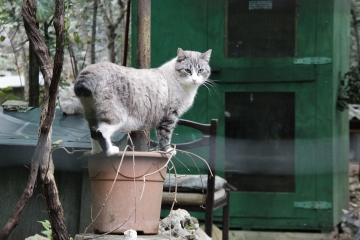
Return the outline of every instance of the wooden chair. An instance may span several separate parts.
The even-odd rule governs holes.
[[[212,237],[213,216],[213,212],[218,209],[223,208],[223,213],[222,228],[223,240],[228,240],[229,226],[229,205],[230,193],[228,189],[221,189],[215,192],[215,178],[216,170],[215,172],[216,150],[216,140],[218,120],[211,120],[211,124],[203,124],[191,121],[180,119],[178,125],[184,126],[202,131],[202,136],[198,139],[194,141],[178,144],[176,144],[176,149],[189,151],[191,149],[203,146],[209,146],[209,156],[207,160],[211,171],[208,171],[207,182],[207,188],[205,194],[200,192],[196,193],[192,192],[177,192],[176,202],[174,206],[174,210],[181,208],[188,211],[205,212],[205,231],[208,236]],[[163,209],[170,209],[174,199],[174,194],[169,194],[169,190],[164,190],[162,206]],[[211,177],[211,173],[212,171],[213,177]],[[202,202],[199,203],[199,198]],[[201,205],[205,207],[204,209]]]

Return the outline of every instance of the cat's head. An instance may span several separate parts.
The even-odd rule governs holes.
[[[178,48],[176,64],[175,67],[177,76],[181,84],[187,86],[198,86],[202,84],[207,80],[211,73],[211,70],[209,64],[211,52],[211,49],[203,53],[192,51],[184,51],[180,48]]]
[[[360,227],[360,220],[359,211],[355,210],[350,211],[346,210],[343,210],[344,215],[342,219],[342,223],[341,226],[342,230],[348,233],[353,236],[354,235],[359,231]]]

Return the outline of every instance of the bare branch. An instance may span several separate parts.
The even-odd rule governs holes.
[[[98,0],[98,6],[100,9],[101,14],[106,25],[108,26],[112,26],[112,25],[111,21],[108,16],[106,10],[104,3],[103,4],[102,0]]]
[[[44,104],[41,115],[39,130],[39,139],[33,156],[31,160],[31,165],[29,177],[25,189],[10,218],[0,234],[0,239],[3,240],[7,239],[13,229],[18,225],[22,211],[27,202],[32,195],[34,186],[38,172],[40,166],[43,183],[44,193],[52,229],[52,237],[54,240],[61,239],[68,239],[68,235],[66,227],[63,213],[59,199],[55,181],[53,174],[54,169],[52,159],[50,154],[51,150],[51,144],[52,124],[55,114],[55,107],[58,85],[61,74],[63,61],[64,35],[64,0],[56,0],[56,5],[54,23],[57,37],[56,41],[55,68],[53,69],[48,52],[47,47],[43,39],[40,31],[36,23],[36,0],[24,0],[22,8],[23,19],[26,32],[37,59],[45,81]]]
[[[119,15],[113,24],[114,28],[116,28],[120,23],[124,17],[126,12],[126,10],[124,4],[121,0],[118,0],[118,2],[120,9],[120,13]]]
[[[20,70],[19,66],[18,61],[16,50],[14,45],[13,44],[13,40],[19,28],[19,24],[18,26],[15,33],[14,34],[12,38],[9,37],[9,35],[5,29],[5,32],[6,34],[9,38],[12,49],[15,59],[15,63],[17,68],[17,73],[18,71],[20,85],[22,90],[23,98],[25,98],[24,89],[22,86],[22,85]]]

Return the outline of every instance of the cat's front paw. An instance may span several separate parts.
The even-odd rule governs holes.
[[[115,146],[110,146],[106,152],[107,156],[111,156],[116,154],[119,153],[119,148]]]
[[[98,141],[99,140],[96,140],[92,138],[91,139],[92,148],[91,153],[92,155],[102,152],[102,149]]]

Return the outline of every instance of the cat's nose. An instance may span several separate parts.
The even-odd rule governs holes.
[[[195,84],[197,80],[196,79],[192,79],[192,80]]]

